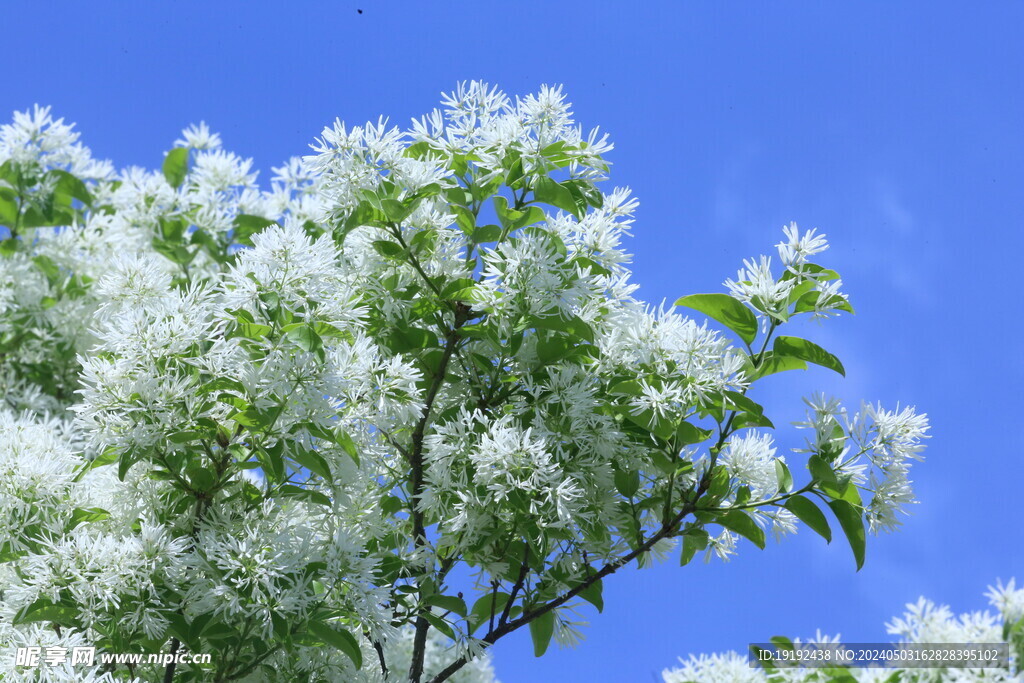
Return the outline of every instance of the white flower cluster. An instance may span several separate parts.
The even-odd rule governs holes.
[[[799,428],[813,430],[813,436],[808,438],[804,448],[793,450],[797,452],[826,454],[837,474],[850,476],[853,483],[871,494],[865,510],[871,532],[894,531],[901,523],[898,515],[908,505],[916,502],[909,477],[912,461],[920,459],[929,426],[928,417],[909,407],[888,411],[877,405],[865,404],[859,412],[850,417],[839,401],[818,394],[804,401],[809,407],[806,421],[796,423]]]
[[[9,161],[30,172],[45,169],[60,169],[69,171],[80,178],[107,179],[112,175],[113,169],[109,162],[94,160],[89,150],[77,142],[80,134],[73,130],[74,124],[65,124],[63,118],[55,120],[50,113],[50,108],[36,105],[32,111],[14,112],[12,124],[0,125],[0,164]]]
[[[598,178],[608,166],[600,157],[612,149],[611,143],[594,128],[585,139],[581,129],[575,126],[570,108],[560,87],[543,86],[540,92],[512,102],[503,92],[482,82],[461,83],[457,90],[443,97],[444,111],[436,109],[430,114],[413,122],[412,137],[447,155],[472,154],[479,158],[480,167],[491,173],[500,172],[504,152],[512,146],[523,150],[524,171],[528,172],[545,163],[542,151],[554,144],[564,145],[571,174]]]
[[[763,683],[804,683],[838,680],[874,683],[896,680],[917,683],[980,683],[984,682],[1009,683],[1021,680],[1022,644],[1021,637],[1024,633],[1024,589],[1017,589],[1014,580],[1004,584],[999,582],[985,593],[996,612],[980,611],[955,615],[947,605],[939,605],[923,597],[916,602],[907,604],[905,613],[886,624],[887,633],[897,637],[900,644],[922,644],[938,646],[945,644],[988,644],[1008,643],[1010,647],[1010,668],[899,668],[843,669],[841,678],[834,678],[827,670],[805,667],[784,667],[772,673],[751,666],[748,657],[735,651],[718,654],[691,655],[688,659],[680,659],[680,666],[662,671],[663,683],[714,683],[718,682]],[[824,635],[820,631],[806,643],[841,643],[839,636]],[[794,638],[793,643],[798,646],[802,641]]]
[[[783,228],[787,240],[777,245],[779,256],[785,268],[783,275],[776,279],[771,270],[771,258],[763,255],[757,260],[744,260],[744,268],[739,270],[736,280],[726,280],[725,285],[733,296],[754,306],[758,310],[764,325],[783,320],[793,295],[799,294],[799,302],[806,302],[806,308],[796,309],[810,311],[814,319],[828,318],[842,310],[850,310],[847,296],[839,291],[843,283],[835,273],[813,265],[808,261],[808,257],[826,251],[829,246],[825,235],[816,235],[814,229],[801,234],[795,222]]]
[[[752,353],[709,325],[637,300],[623,246],[638,204],[627,189],[599,190],[611,144],[597,129],[584,135],[559,87],[518,99],[474,81],[445,96],[441,107],[402,131],[385,122],[325,127],[309,156],[275,167],[269,191],[258,188],[251,161],[229,152],[205,123],[185,129],[157,172],[93,162],[71,128],[37,107],[0,133],[0,303],[0,384],[7,406],[0,414],[0,522],[17,531],[0,545],[0,645],[38,636],[32,612],[58,609],[61,633],[124,649],[180,642],[225,653],[215,676],[248,680],[385,680],[377,650],[389,661],[389,681],[403,680],[418,656],[429,673],[472,658],[451,680],[493,681],[480,624],[447,577],[457,564],[474,576],[480,594],[501,587],[509,607],[483,621],[505,622],[579,585],[602,564],[665,557],[707,493],[695,534],[726,510],[745,535],[793,532],[796,518],[778,505],[749,513],[759,526],[743,527],[746,507],[785,495],[778,473],[785,463],[767,433],[741,429],[772,426],[746,394],[755,380]],[[813,453],[835,446],[836,469],[869,486],[865,468],[845,458],[846,439],[871,463],[871,528],[892,528],[895,510],[907,500],[906,461],[918,455],[927,424],[923,416],[873,407],[847,423],[839,408],[820,407],[811,419]],[[756,313],[767,335],[796,312],[821,317],[850,308],[836,275],[807,260],[827,247],[823,237],[789,226],[778,251],[787,270],[776,280],[767,259],[749,262],[729,289],[752,333]],[[579,642],[581,622],[566,604],[550,613],[553,636],[563,644]],[[724,558],[735,552],[738,535],[728,528],[700,546]],[[409,626],[427,621],[432,629],[424,645]]]

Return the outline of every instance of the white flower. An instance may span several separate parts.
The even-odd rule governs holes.
[[[1005,623],[1015,623],[1024,618],[1024,587],[1017,589],[1015,579],[1011,579],[1004,585],[1000,579],[995,586],[990,586],[986,594],[992,606],[999,610]]]
[[[720,654],[692,656],[687,660],[680,659],[681,666],[674,669],[665,669],[662,673],[663,683],[767,683],[768,679],[762,670],[750,666],[748,658],[735,652]]]
[[[40,170],[58,169],[67,170],[80,177],[88,179],[108,179],[112,174],[110,163],[93,160],[88,149],[77,142],[79,134],[73,130],[74,124],[65,124],[63,118],[55,119],[50,115],[51,107],[40,107],[37,103],[31,111],[13,112],[13,123],[0,125],[0,163],[9,160],[23,167],[36,167]]]
[[[730,476],[736,480],[739,486],[749,486],[754,500],[771,497],[779,490],[775,464],[776,460],[784,462],[784,458],[775,458],[776,450],[773,446],[773,438],[768,434],[761,434],[754,432],[749,432],[740,437],[732,437],[720,454],[719,463],[725,466]]]
[[[193,124],[186,128],[182,132],[182,139],[175,140],[175,146],[180,147],[187,147],[196,150],[215,150],[220,148],[222,144],[219,134],[211,132],[209,128],[205,122],[201,121],[198,125]]]
[[[49,424],[39,423],[26,417],[18,417],[6,411],[0,411],[0,523],[11,532],[4,535],[10,551],[23,551],[48,538],[62,535],[76,505],[81,504],[84,490],[74,482],[77,470],[82,464],[82,459],[71,452],[68,442],[60,437],[55,421]]]
[[[243,159],[232,153],[217,149],[211,149],[204,151],[197,152],[194,157],[194,163],[189,176],[190,182],[203,191],[223,191],[235,186],[251,186],[255,181],[256,173],[249,173],[252,165],[252,159]]]
[[[743,302],[758,305],[770,313],[780,311],[785,304],[796,283],[796,279],[782,280],[776,280],[771,271],[771,258],[762,255],[759,261],[744,259],[745,268],[738,271],[736,280],[726,280],[724,284],[729,290],[731,295]]]
[[[728,562],[731,556],[736,554],[735,548],[738,539],[737,535],[726,529],[725,529],[717,536],[709,537],[709,543],[704,558],[705,563],[709,563],[712,555],[713,554],[723,561]]]
[[[787,240],[776,245],[783,264],[799,273],[799,267],[807,262],[808,257],[827,250],[829,246],[825,235],[815,235],[815,229],[807,231],[800,235],[796,222],[792,222],[787,226],[782,227]]]

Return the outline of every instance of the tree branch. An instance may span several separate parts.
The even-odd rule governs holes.
[[[529,545],[525,545],[524,555],[519,574],[515,584],[514,584],[499,620],[499,626],[504,625],[507,621],[517,594],[523,588],[528,573],[529,567],[528,561],[529,555]]]
[[[410,454],[411,480],[410,504],[413,523],[413,537],[414,547],[418,550],[424,547],[427,541],[423,512],[417,506],[424,488],[423,442],[435,400],[443,384],[449,363],[455,352],[459,338],[459,329],[471,316],[471,307],[457,301],[454,324],[445,336],[445,347],[436,372],[427,393],[422,414],[412,434],[412,446]],[[412,659],[409,674],[410,683],[420,683],[422,676],[427,634],[430,624],[422,613],[422,606],[416,620]],[[424,567],[424,573],[430,568]]]
[[[697,502],[710,485],[709,469],[701,480],[691,501],[685,504],[673,519],[663,524],[661,528],[644,543],[629,553],[605,565],[574,588],[562,595],[529,612],[524,613],[516,619],[499,626],[481,639],[487,648],[504,636],[526,625],[535,619],[561,606],[587,589],[599,580],[617,571],[653,547],[655,543],[674,534],[683,520],[695,511]],[[448,666],[432,679],[429,683],[442,683],[468,663],[469,657],[463,656]]]
[[[389,674],[387,665],[385,659],[383,648],[380,642],[376,640],[373,641],[373,646],[377,654],[382,674],[384,679],[387,680]]]

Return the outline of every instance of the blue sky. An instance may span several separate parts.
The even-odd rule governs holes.
[[[494,653],[502,681],[650,681],[679,655],[744,648],[775,634],[810,637],[817,628],[841,633],[848,642],[887,640],[882,624],[922,593],[962,611],[984,607],[983,589],[998,577],[1024,579],[1024,532],[1019,513],[1024,367],[1020,295],[1024,177],[1023,4],[1010,2],[956,5],[942,2],[774,3],[426,2],[339,2],[9,3],[5,8],[4,69],[0,113],[44,103],[77,125],[94,154],[122,165],[156,166],[183,126],[203,119],[221,133],[226,145],[264,169],[298,153],[336,116],[355,124],[385,113],[398,126],[429,109],[461,79],[483,79],[522,95],[545,83],[563,83],[585,128],[599,124],[614,139],[612,185],[630,185],[642,202],[631,247],[640,295],[652,302],[720,288],[746,257],[768,252],[789,220],[827,232],[834,248],[820,261],[840,271],[858,314],[805,331],[846,363],[845,382],[821,369],[770,378],[758,392],[779,426],[802,417],[799,395],[821,388],[849,400],[912,404],[929,413],[933,427],[926,460],[913,474],[921,503],[900,534],[869,539],[867,564],[859,574],[841,538],[829,545],[808,530],[761,553],[747,543],[732,563],[630,569],[605,582],[606,613],[593,616],[584,644],[534,660],[526,632],[501,641]],[[782,429],[782,446],[797,445],[791,430]]]

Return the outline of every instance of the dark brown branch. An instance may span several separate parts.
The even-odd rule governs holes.
[[[172,661],[167,664],[165,668],[165,674],[163,679],[163,683],[172,683],[175,670],[175,662]],[[177,654],[180,643],[177,638],[172,638],[170,642],[170,653],[172,656]]]
[[[661,528],[644,543],[629,553],[607,564],[578,585],[564,594],[528,612],[524,612],[521,616],[500,626],[489,633],[482,640],[486,647],[492,645],[504,636],[526,625],[535,619],[561,606],[587,589],[599,580],[617,571],[644,553],[649,551],[658,541],[673,536],[684,519],[695,511],[697,502],[710,485],[710,468],[701,481],[693,497],[672,520],[663,524]],[[464,656],[452,663],[431,680],[430,683],[443,683],[464,666],[470,660]]]
[[[388,679],[388,668],[385,659],[383,648],[380,642],[376,640],[373,641],[373,646],[377,654],[382,674],[384,679]]]
[[[413,541],[417,549],[424,547],[427,541],[423,512],[419,509],[418,504],[424,488],[423,442],[435,400],[443,384],[449,363],[455,352],[460,338],[459,330],[472,315],[470,307],[460,302],[456,306],[454,324],[445,336],[445,346],[437,371],[428,389],[421,417],[416,426],[412,435],[412,447],[410,455],[411,481],[410,503],[413,522]],[[421,610],[430,608],[419,607],[420,613],[416,618],[412,658],[409,674],[410,683],[421,683],[427,635],[430,625]]]
[[[508,620],[513,604],[518,593],[523,588],[528,573],[529,567],[528,561],[529,555],[529,545],[525,545],[524,555],[519,575],[511,591],[507,602],[499,619],[499,626],[504,625]]]

